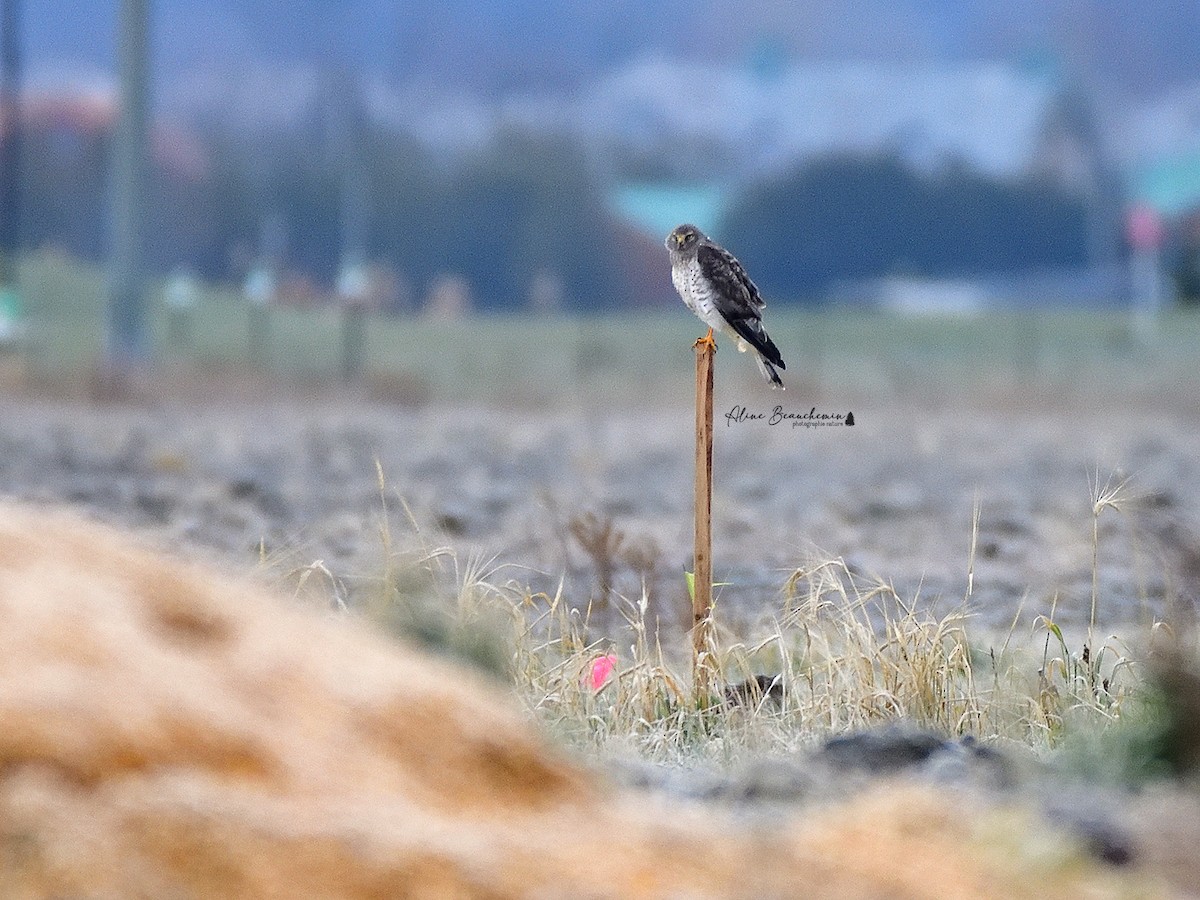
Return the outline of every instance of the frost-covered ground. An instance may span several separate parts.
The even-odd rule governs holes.
[[[235,565],[301,567],[320,559],[351,593],[381,570],[380,522],[385,505],[397,541],[412,540],[405,503],[430,542],[479,551],[510,567],[499,575],[552,591],[565,576],[567,596],[582,603],[598,589],[595,565],[577,534],[608,521],[624,538],[613,554],[613,589],[626,597],[640,594],[643,579],[667,622],[687,609],[682,574],[691,564],[692,411],[654,406],[601,410],[566,404],[538,409],[431,405],[416,410],[327,398],[317,403],[295,401],[90,406],[9,399],[0,405],[0,493],[17,498],[71,504],[112,522],[130,524],[188,552],[213,552]],[[1097,521],[1099,621],[1114,628],[1190,599],[1200,567],[1200,413],[1192,401],[1065,401],[1048,394],[1027,402],[960,399],[933,409],[910,402],[854,402],[854,427],[792,427],[788,420],[769,425],[774,404],[799,414],[814,406],[797,392],[763,394],[743,404],[768,419],[729,419],[719,399],[714,456],[714,555],[720,614],[735,627],[783,608],[781,589],[793,568],[839,556],[865,583],[874,575],[892,584],[900,596],[947,611],[967,594],[974,508],[979,508],[971,608],[985,625],[1005,629],[1023,602],[1025,618],[1052,611],[1064,627],[1086,624],[1091,602],[1094,497],[1122,485]],[[847,412],[823,402],[817,412]],[[387,484],[381,497],[376,460]]]

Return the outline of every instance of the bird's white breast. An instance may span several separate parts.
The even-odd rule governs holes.
[[[672,282],[686,305],[708,326],[717,331],[723,330],[724,322],[715,305],[712,286],[704,276],[697,257],[694,256],[673,262],[672,271]]]

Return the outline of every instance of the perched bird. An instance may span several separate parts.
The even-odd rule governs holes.
[[[707,334],[696,342],[714,343],[714,331],[730,330],[735,337],[739,351],[753,350],[759,369],[773,388],[784,389],[777,369],[786,369],[779,350],[762,327],[762,311],[766,305],[758,290],[736,258],[711,240],[693,225],[683,224],[672,230],[665,241],[671,257],[673,284],[686,305],[710,328]]]

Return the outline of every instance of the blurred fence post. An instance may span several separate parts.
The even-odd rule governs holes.
[[[1035,306],[1027,310],[1017,311],[1013,331],[1016,343],[1014,354],[1018,382],[1033,383],[1038,376],[1041,364],[1043,336],[1042,331],[1044,326]]]
[[[696,431],[695,464],[695,529],[693,595],[693,692],[699,706],[708,706],[712,693],[712,586],[711,527],[713,416],[714,342],[701,340],[696,343],[696,406],[695,413]]]
[[[341,374],[343,382],[351,383],[361,376],[364,369],[366,345],[366,323],[370,289],[369,279],[365,267],[356,261],[346,264],[338,277],[337,292],[340,302],[342,316],[341,339]]]
[[[1132,295],[1131,302],[1131,332],[1140,343],[1149,344],[1156,338],[1163,299],[1163,289],[1160,266],[1160,251],[1167,233],[1161,214],[1149,203],[1136,203],[1127,211],[1125,225],[1127,240],[1133,251],[1130,261]]]
[[[1157,338],[1164,293],[1158,249],[1135,249],[1130,261],[1131,281],[1133,286],[1132,319],[1132,332],[1140,343],[1149,345]]]
[[[275,299],[276,290],[275,277],[269,266],[261,263],[249,272],[244,289],[244,295],[248,303],[248,352],[251,364],[264,368],[269,368],[271,361],[271,305]]]
[[[20,120],[20,82],[22,69],[21,16],[21,0],[0,0],[3,5],[0,14],[0,119],[6,128],[0,143],[0,345],[6,344],[5,331],[19,329],[22,318],[18,284],[18,264],[21,194],[20,162],[23,125]]]
[[[148,132],[148,0],[121,0],[119,7],[118,65],[120,89],[119,113],[114,143],[113,166],[112,245],[109,304],[109,356],[118,371],[141,361],[146,351],[143,263],[147,198]]]
[[[354,381],[362,374],[364,367],[366,335],[366,309],[363,303],[348,303],[343,308],[342,347],[342,377],[344,382],[349,383]]]
[[[185,268],[180,267],[173,272],[167,281],[164,292],[164,298],[167,311],[167,343],[170,351],[174,356],[193,350],[194,331],[193,316],[198,291],[195,281]]]

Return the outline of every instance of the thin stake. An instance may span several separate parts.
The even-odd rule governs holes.
[[[694,590],[693,601],[693,685],[697,700],[704,703],[710,692],[711,666],[707,655],[711,647],[712,577],[711,526],[713,412],[714,357],[716,348],[713,343],[702,341],[696,343],[696,436]]]

